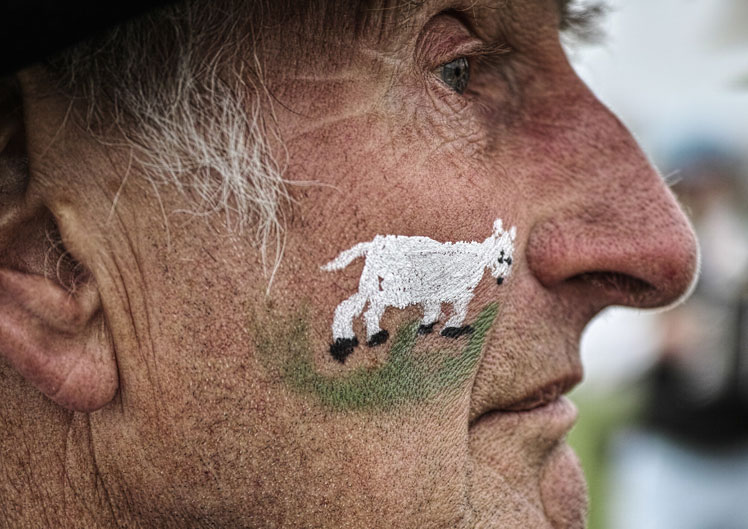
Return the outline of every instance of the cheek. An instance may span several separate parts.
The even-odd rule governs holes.
[[[321,129],[289,147],[291,159],[304,160],[304,164],[291,167],[290,180],[320,182],[320,186],[293,188],[296,199],[291,229],[309,230],[303,235],[305,241],[325,244],[336,240],[338,251],[354,243],[367,240],[378,234],[421,235],[444,241],[482,240],[489,235],[493,221],[501,217],[507,225],[518,225],[520,188],[512,183],[512,170],[487,157],[479,121],[462,114],[452,115],[434,110],[429,102],[428,107],[410,111],[410,115],[392,121],[363,116],[348,120],[343,125]],[[329,251],[321,256],[320,262],[331,256]]]
[[[458,139],[449,142],[406,126],[399,126],[368,116],[361,116],[330,127],[325,127],[289,146],[291,159],[305,159],[306,164],[292,167],[291,178],[295,180],[316,180],[322,184],[295,188],[295,202],[281,271],[276,277],[276,284],[313,308],[310,327],[314,350],[322,361],[330,343],[330,326],[337,304],[356,293],[363,266],[363,258],[354,259],[343,270],[324,271],[319,268],[356,244],[371,241],[378,235],[424,236],[439,241],[482,241],[491,234],[494,220],[501,217],[506,227],[516,225],[521,234],[526,221],[520,214],[520,188],[509,181],[506,168],[491,162],[478,153],[480,140]],[[393,318],[390,329],[423,315],[416,306],[405,310],[386,310],[383,323]],[[311,145],[317,146],[316,156],[305,158]],[[367,362],[376,363],[378,355],[373,352]]]
[[[482,241],[491,234],[494,220],[501,218],[507,226],[516,225],[521,234],[526,223],[519,213],[519,188],[508,183],[502,167],[492,167],[478,155],[470,155],[469,142],[461,140],[446,144],[435,141],[429,145],[420,135],[400,128],[395,136],[387,125],[369,120],[348,122],[348,127],[325,130],[324,141],[313,141],[318,145],[324,145],[328,156],[321,160],[319,156],[303,167],[297,167],[293,179],[303,180],[324,178],[324,185],[298,188],[281,271],[275,280],[300,301],[304,300],[314,308],[310,330],[314,340],[313,351],[325,351],[329,347],[331,322],[336,305],[356,293],[363,266],[363,258],[357,258],[344,268],[333,272],[324,271],[319,268],[356,244],[371,241],[378,235],[424,236],[441,242],[456,241]],[[407,321],[424,316],[418,307],[403,310],[386,310],[383,322],[394,317],[390,331]],[[355,142],[352,138],[367,138],[366,142]],[[370,362],[376,362],[377,355],[372,353]]]
[[[289,341],[282,336],[293,334],[292,324],[257,347],[256,357],[263,358],[260,369],[271,381],[267,394],[273,415],[260,418],[248,430],[254,433],[248,440],[250,453],[262,453],[263,457],[254,459],[249,475],[264,477],[252,490],[256,496],[250,504],[263,505],[267,512],[295,512],[304,526],[323,526],[329,523],[329,510],[319,511],[319,505],[334,507],[340,513],[336,525],[353,527],[456,526],[450,521],[463,516],[464,498],[467,488],[465,411],[468,393],[450,392],[447,398],[422,398],[414,380],[396,380],[402,373],[390,372],[385,380],[375,376],[387,361],[387,349],[358,349],[343,367],[330,360],[326,351],[329,320],[322,318],[326,337],[318,342],[314,340],[315,329],[309,329],[309,339],[304,351],[312,366],[301,374],[298,365],[283,363],[284,355],[305,340],[297,337]],[[272,324],[260,324],[267,332]],[[262,498],[274,498],[271,506]],[[388,401],[390,393],[399,397]],[[280,312],[288,311],[274,303]],[[414,355],[424,355],[425,351],[416,351]],[[347,383],[358,378],[359,384]]]

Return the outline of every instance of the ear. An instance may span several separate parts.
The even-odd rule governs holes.
[[[111,401],[119,385],[113,348],[95,280],[82,261],[66,248],[65,233],[82,228],[75,225],[75,215],[64,215],[64,222],[60,222],[47,205],[54,190],[50,185],[40,191],[30,167],[25,135],[22,100],[17,82],[0,80],[0,236],[0,355],[31,384],[59,405],[78,411],[94,411]]]
[[[503,226],[502,221],[501,219],[496,219],[494,222],[493,227],[493,231],[496,235],[501,234],[503,230]]]
[[[510,237],[512,241],[514,241],[516,237],[517,229],[516,231],[516,226],[512,226],[509,232]]]

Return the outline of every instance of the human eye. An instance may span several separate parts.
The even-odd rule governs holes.
[[[467,87],[470,79],[470,63],[466,57],[460,57],[442,65],[437,69],[437,73],[442,82],[455,92],[459,94],[463,94]]]

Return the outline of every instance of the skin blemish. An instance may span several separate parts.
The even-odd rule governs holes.
[[[486,336],[498,313],[498,303],[492,303],[485,307],[472,325],[473,330],[461,351],[457,355],[447,347],[434,349],[425,354],[413,354],[418,339],[424,340],[419,331],[420,322],[414,321],[403,325],[396,333],[386,363],[376,368],[357,368],[348,373],[336,375],[322,374],[316,370],[308,338],[307,318],[298,316],[272,330],[267,327],[258,335],[257,350],[260,359],[267,368],[276,373],[293,392],[303,396],[313,396],[320,405],[335,411],[392,411],[405,404],[422,402],[441,394],[460,389],[475,371]]]

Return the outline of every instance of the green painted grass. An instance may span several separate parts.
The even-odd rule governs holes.
[[[474,331],[459,355],[445,349],[436,349],[428,354],[412,354],[417,341],[419,322],[415,321],[402,326],[397,332],[387,360],[382,366],[375,368],[359,368],[342,375],[327,375],[319,373],[315,369],[307,337],[308,330],[304,318],[298,318],[290,325],[284,327],[288,354],[279,366],[282,378],[296,392],[315,396],[323,406],[336,410],[391,410],[403,404],[424,401],[444,392],[459,389],[472,374],[480,357],[485,338],[497,315],[499,305],[492,303],[482,310],[473,324]],[[265,356],[278,351],[278,345],[284,341],[276,338],[258,342],[258,349]]]

